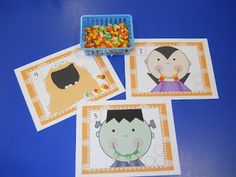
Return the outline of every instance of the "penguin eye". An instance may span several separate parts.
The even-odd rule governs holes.
[[[115,132],[115,129],[112,129],[112,132]]]
[[[161,61],[159,60],[161,59],[157,58],[158,61]]]
[[[133,127],[132,131],[134,132],[135,130]]]
[[[173,58],[174,61],[177,59]]]

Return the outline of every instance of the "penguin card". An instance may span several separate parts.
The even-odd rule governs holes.
[[[137,99],[141,98],[155,99],[158,97],[167,97],[173,99],[195,99],[218,98],[218,95],[213,70],[212,64],[207,41],[206,39],[135,39],[135,47],[129,55],[125,57],[126,77],[126,83],[127,89],[126,93],[127,98]]]
[[[59,52],[19,68],[15,70],[16,75],[31,114],[37,130],[43,129],[67,118],[74,114],[76,109],[76,103],[86,101],[106,100],[123,92],[124,89],[119,79],[109,61],[106,57],[96,57],[86,56],[82,50],[77,45]]]
[[[168,100],[163,100],[159,99],[159,101],[150,101],[146,102],[142,101],[123,101],[91,102],[78,105],[77,115],[76,151],[76,177],[85,176],[111,177],[118,176],[130,176],[175,175],[180,174],[180,170],[177,147],[175,131],[172,112],[171,102]]]

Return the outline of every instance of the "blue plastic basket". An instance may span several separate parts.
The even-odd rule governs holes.
[[[134,42],[133,25],[132,16],[127,14],[119,14],[115,15],[85,15],[81,17],[81,22],[80,41],[81,41],[80,44],[81,48],[84,50],[86,55],[120,55],[129,54],[131,49],[134,48]],[[90,27],[92,27],[94,25],[101,25],[116,24],[121,22],[124,22],[129,32],[129,47],[125,48],[86,48],[85,45],[85,37],[86,33],[85,32],[85,28]]]

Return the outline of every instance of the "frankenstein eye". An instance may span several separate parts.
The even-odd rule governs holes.
[[[158,61],[161,61],[159,60],[161,59],[157,58]]]
[[[115,132],[115,129],[112,129],[112,132]]]
[[[136,129],[132,129],[133,133],[135,130]]]
[[[177,59],[173,58],[174,61]]]

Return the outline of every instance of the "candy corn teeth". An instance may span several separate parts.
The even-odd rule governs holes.
[[[85,47],[88,48],[124,48],[129,47],[129,40],[128,42],[129,35],[127,27],[126,28],[125,23],[121,23],[117,24],[108,24],[107,26],[103,25],[102,26],[98,25],[95,25],[90,28],[86,28],[85,30],[86,34],[85,39]]]

